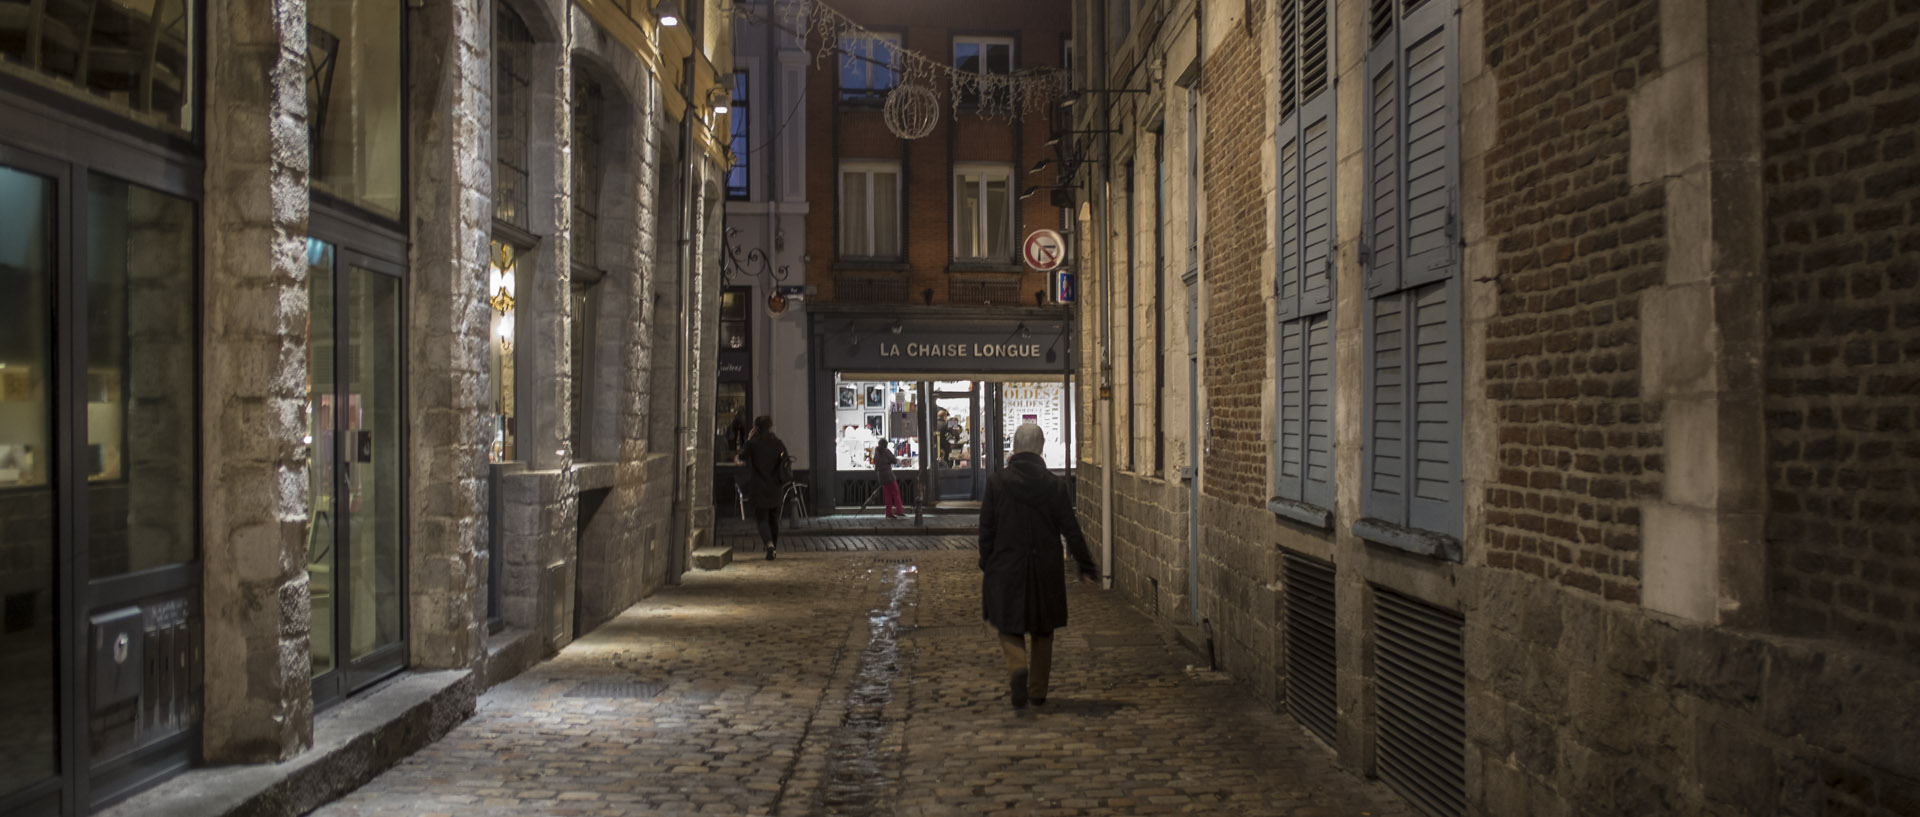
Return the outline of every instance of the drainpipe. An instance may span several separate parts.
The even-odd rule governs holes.
[[[1110,94],[1099,93],[1099,120],[1097,124],[1100,156],[1094,194],[1097,253],[1102,265],[1101,354],[1097,401],[1104,409],[1103,447],[1101,564],[1104,573],[1102,585],[1106,590],[1113,587],[1113,517],[1115,450],[1115,413],[1110,390],[1112,329],[1112,293],[1113,265],[1111,256],[1109,195],[1110,155]],[[1108,24],[1105,3],[1091,3],[1095,10],[1097,36],[1104,46],[1094,50],[1100,57],[1096,87],[1105,87],[1110,71],[1108,63]]]
[[[679,293],[676,324],[679,335],[676,358],[680,400],[676,416],[675,504],[680,510],[677,522],[682,531],[669,555],[669,575],[676,584],[687,570],[694,529],[693,509],[694,487],[698,459],[693,438],[697,424],[693,396],[699,380],[693,371],[695,326],[699,313],[692,302],[695,295],[696,261],[693,251],[692,231],[697,228],[695,215],[696,153],[693,146],[695,117],[694,99],[696,59],[691,55],[683,59],[682,93],[686,104],[680,131],[679,162],[682,174],[680,212],[677,249]],[[700,42],[699,6],[695,5],[689,18],[689,31],[696,51]]]

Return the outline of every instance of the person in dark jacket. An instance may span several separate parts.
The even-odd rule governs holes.
[[[904,508],[898,483],[894,470],[898,458],[891,449],[891,442],[883,437],[872,450],[871,456],[877,482],[879,482],[886,510],[886,517],[904,516]]]
[[[745,466],[746,494],[764,546],[767,560],[774,560],[778,539],[778,522],[785,486],[781,477],[782,463],[789,455],[784,443],[772,432],[772,417],[763,415],[755,418],[753,430],[734,461]]]
[[[1007,467],[989,478],[981,505],[979,539],[983,616],[998,632],[1009,675],[1011,702],[1016,708],[1045,703],[1050,675],[1053,631],[1067,624],[1065,571],[1061,548],[1063,536],[1082,581],[1093,582],[1098,574],[1078,521],[1067,482],[1049,472],[1041,453],[1045,435],[1038,426],[1028,422],[1017,429]]]

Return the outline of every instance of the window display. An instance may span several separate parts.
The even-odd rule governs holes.
[[[1057,469],[1067,467],[1070,451],[1077,451],[1077,446],[1070,447],[1063,419],[1069,402],[1069,392],[1065,384],[1057,382],[1008,382],[1001,385],[1002,426],[1005,430],[1002,441],[1002,463],[1011,453],[1013,431],[1022,423],[1033,422],[1044,431],[1046,442],[1042,454],[1048,466]]]
[[[919,419],[917,411],[917,383],[912,381],[865,381],[839,380],[836,375],[835,400],[835,466],[838,470],[857,471],[872,471],[872,451],[877,445],[886,444],[897,457],[896,470],[911,470],[919,467]]]

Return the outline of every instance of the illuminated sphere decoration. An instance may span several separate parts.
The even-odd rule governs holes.
[[[912,84],[902,84],[889,93],[884,108],[884,118],[891,132],[897,137],[911,140],[925,137],[933,131],[942,108],[934,91],[924,85]]]

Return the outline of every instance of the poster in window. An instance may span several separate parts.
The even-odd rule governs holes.
[[[868,408],[877,408],[882,406],[884,401],[884,393],[882,388],[878,386],[867,386],[865,393],[865,406]]]
[[[844,385],[838,388],[838,397],[837,406],[842,409],[855,408],[859,399],[857,387]]]
[[[866,414],[864,421],[864,427],[877,438],[884,438],[883,425],[884,418],[882,414]]]

